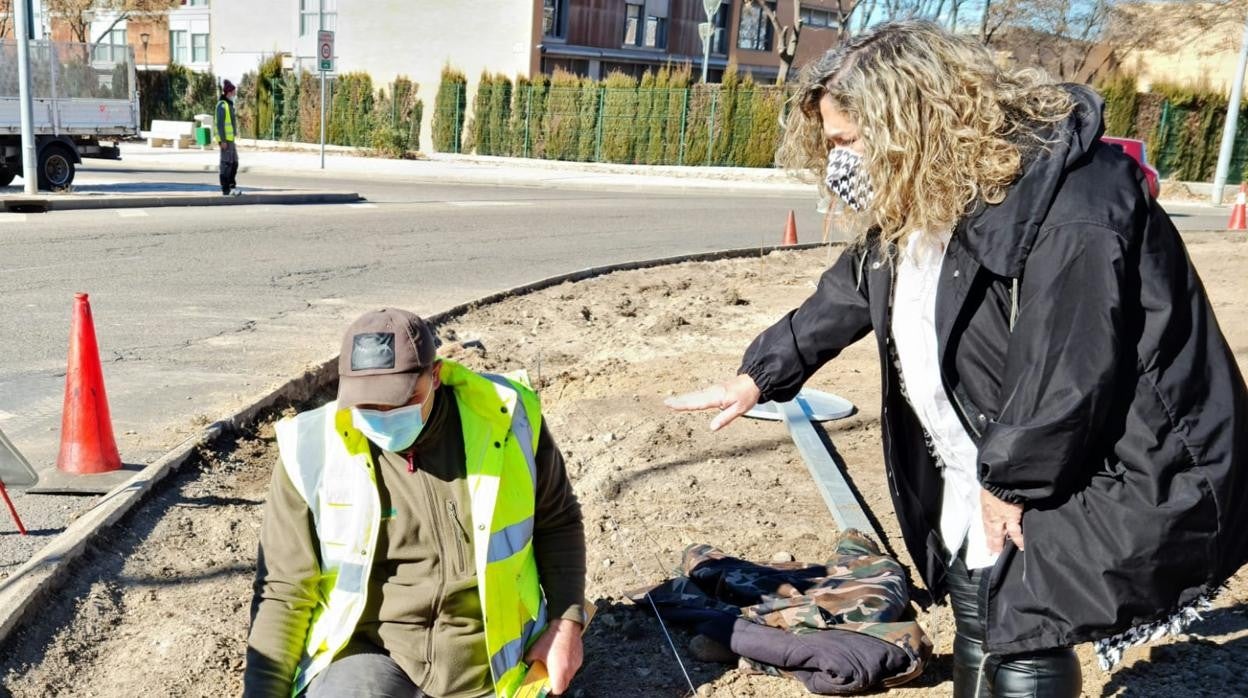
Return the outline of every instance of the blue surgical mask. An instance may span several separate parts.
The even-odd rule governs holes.
[[[415,404],[385,411],[369,409],[351,408],[353,426],[359,430],[372,442],[384,451],[399,452],[406,450],[413,444],[423,429],[425,424],[422,413],[423,404]]]

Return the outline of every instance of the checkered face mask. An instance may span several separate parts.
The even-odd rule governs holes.
[[[869,205],[873,196],[873,191],[868,175],[863,166],[863,156],[846,148],[836,147],[829,151],[826,181],[829,190],[839,196],[850,209],[859,212],[864,211]]]

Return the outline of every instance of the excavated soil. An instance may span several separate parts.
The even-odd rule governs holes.
[[[586,663],[569,693],[582,697],[689,696],[689,688],[655,618],[623,599],[625,592],[667,578],[687,544],[706,541],[742,557],[767,560],[782,552],[810,562],[825,559],[838,531],[783,425],[744,420],[719,433],[708,432],[709,414],[674,414],[661,407],[662,398],[730,377],[749,338],[808,295],[834,251],[817,250],[714,263],[694,263],[618,274],[561,286],[479,309],[441,329],[447,354],[480,370],[528,369],[543,396],[548,421],[562,449],[584,509],[589,545],[589,594],[600,610],[586,635]],[[70,578],[0,651],[0,692],[20,696],[219,696],[239,694],[257,536],[267,482],[277,454],[270,422],[254,432],[212,446],[94,545]],[[1245,694],[1241,668],[1248,662],[1248,573],[1240,572],[1204,619],[1183,637],[1130,651],[1124,664],[1108,675],[1098,668],[1086,647],[1080,648],[1086,695],[1172,696]],[[823,369],[809,385],[840,394],[858,405],[857,415],[824,425],[891,548],[907,563],[886,490],[878,426],[879,376],[873,342],[861,342]],[[1190,240],[1190,249],[1242,368],[1248,363],[1248,243],[1222,236]],[[796,681],[741,673],[735,666],[697,660],[690,652],[688,633],[674,629],[672,638],[698,696],[793,698],[807,694]],[[935,643],[936,655],[921,679],[886,693],[899,698],[949,695],[951,622],[947,609],[919,615]]]

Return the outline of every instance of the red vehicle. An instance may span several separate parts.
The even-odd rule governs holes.
[[[1118,148],[1134,159],[1140,166],[1145,174],[1150,195],[1155,199],[1159,194],[1159,173],[1153,166],[1148,163],[1145,141],[1137,139],[1102,136],[1102,141]]]

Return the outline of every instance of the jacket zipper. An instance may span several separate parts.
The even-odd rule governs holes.
[[[893,349],[891,343],[891,332],[892,312],[895,284],[895,267],[890,267],[890,283],[885,322],[885,334],[884,339],[887,363],[884,370],[884,382],[885,398],[882,410],[883,414],[882,425],[884,438],[887,445],[886,461],[890,464],[895,462],[893,458],[893,442],[889,428],[888,397],[892,387],[890,377],[892,371],[896,370],[893,360]],[[895,498],[900,499],[899,487],[896,481],[896,476],[891,465],[886,465],[886,473]],[[865,252],[863,259],[865,264],[866,256]]]
[[[435,527],[434,537],[439,547],[439,563],[440,579],[431,610],[433,621],[427,637],[426,648],[426,673],[424,678],[420,683],[428,683],[434,672],[434,647],[441,621],[441,609],[444,602],[445,591],[448,581],[446,565],[447,552],[442,527]],[[421,478],[422,486],[430,511],[436,511],[436,498],[426,478]],[[406,454],[408,465],[409,473],[415,473],[414,452],[410,451]]]
[[[455,535],[458,566],[457,570],[460,574],[466,572],[465,543],[469,535],[459,518],[457,506],[454,500],[447,500],[446,503],[449,516],[455,531],[460,535]]]
[[[942,370],[942,385],[944,385],[946,394],[950,396],[960,415],[965,425],[975,436],[977,441],[982,439],[982,433],[975,427],[974,423],[970,418],[956,392],[949,390],[943,379],[943,368]]]

